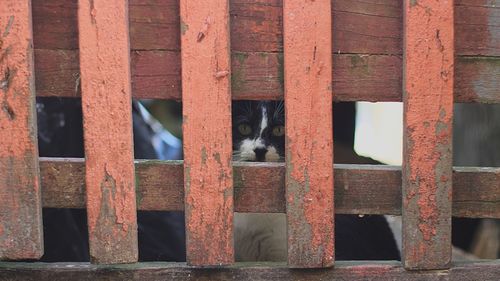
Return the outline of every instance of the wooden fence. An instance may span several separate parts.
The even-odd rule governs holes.
[[[451,264],[451,216],[500,218],[500,169],[452,167],[451,149],[453,102],[500,103],[500,46],[500,1],[472,0],[440,1],[424,0],[342,1],[308,0],[304,1],[256,0],[147,0],[1,0],[0,15],[0,260],[39,259],[43,253],[41,207],[87,208],[91,264],[0,263],[0,280],[57,280],[103,278],[108,280],[177,278],[182,280],[223,279],[343,280],[353,278],[368,280],[443,280],[499,280],[500,261]],[[333,165],[333,137],[324,133],[332,130],[332,101],[404,101],[404,166]],[[231,163],[231,99],[282,99],[286,102],[286,164]],[[403,262],[334,262],[334,212],[354,214],[394,214],[403,216]],[[136,161],[134,166],[132,137],[131,98],[183,99],[185,162]],[[38,159],[34,95],[82,97],[86,159]],[[234,264],[233,212],[286,212],[288,224],[288,264]],[[188,264],[138,263],[136,210],[185,210]],[[327,268],[306,271],[288,268]]]

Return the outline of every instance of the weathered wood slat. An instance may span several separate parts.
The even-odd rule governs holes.
[[[372,281],[405,280],[413,281],[422,280],[436,281],[445,280],[463,281],[468,280],[497,281],[500,274],[500,261],[496,261],[457,263],[450,270],[427,271],[407,271],[397,262],[390,261],[384,262],[337,262],[336,267],[319,270],[310,270],[289,269],[286,265],[278,263],[254,263],[236,264],[232,266],[215,270],[190,267],[182,263],[138,263],[130,265],[117,265],[99,266],[80,263],[73,264],[65,263],[0,263],[0,280],[23,281],[27,280],[40,281],[92,280],[177,280],[181,281],[188,280],[250,280],[254,281],[265,280],[289,281],[309,280],[313,281],[318,280],[368,280]]]
[[[401,167],[377,165],[349,165],[335,164],[335,212],[346,214],[382,214],[401,215]],[[234,197],[235,212],[285,212],[284,192],[285,180],[285,172],[284,163],[246,163],[234,162]],[[479,217],[500,218],[500,168],[455,167],[453,177],[453,215],[459,217]],[[138,210],[183,210],[183,170],[181,161],[136,161],[137,185]],[[84,174],[85,166],[82,159],[66,159],[42,158],[40,165],[43,194],[43,207],[62,208],[85,208]]]
[[[332,2],[332,16],[336,19],[333,25],[334,52],[347,53],[402,54],[402,2],[398,0],[369,0],[363,1],[337,0]],[[231,42],[233,51],[256,52],[279,52],[283,50],[282,17],[282,0],[230,0],[231,26]],[[177,0],[129,0],[131,48],[135,50],[180,50],[180,35],[179,4]],[[500,17],[500,0],[455,0],[456,18],[455,22],[457,55],[473,55],[500,56],[500,26],[497,21]],[[77,0],[33,0],[34,30],[34,41],[36,49],[78,49],[76,16],[77,10]]]
[[[452,139],[454,63],[454,30],[453,1],[414,0],[405,0],[404,5],[405,21],[404,26],[405,44],[403,84],[404,96],[403,177],[402,231],[403,235],[402,259],[405,269],[441,269],[450,267],[451,257],[452,176]]]
[[[127,1],[94,1],[80,0],[78,4],[79,33],[83,120],[86,164],[86,189],[88,224],[91,262],[100,264],[137,262],[138,258],[135,183],[132,131],[131,100],[131,83],[128,29],[128,10]]]
[[[286,125],[286,202],[288,249],[288,265],[292,268],[312,268],[331,267],[334,263],[334,208],[333,163],[333,135],[323,133],[332,131],[332,21],[330,1],[286,1],[283,8],[284,42],[284,68]]]
[[[43,246],[41,208],[41,194],[39,180],[38,151],[36,133],[35,98],[32,37],[31,1],[8,0],[2,1],[0,8],[0,260],[9,259],[37,259],[43,255]]]
[[[333,87],[335,101],[402,101],[402,56],[342,54],[333,54]],[[279,53],[232,53],[232,99],[283,99],[283,55]],[[180,53],[168,51],[133,51],[131,55],[133,90],[134,98],[181,99]],[[35,50],[35,63],[37,96],[59,96],[76,97],[80,96],[80,87],[78,51],[72,50]],[[470,57],[458,57],[456,61],[455,86],[455,102],[469,102],[500,103],[499,83],[500,79],[500,58]]]
[[[234,263],[233,230],[233,181],[231,165],[232,151],[231,122],[231,86],[230,82],[231,72],[229,29],[229,0],[180,0],[181,23],[182,64],[184,175],[186,235],[186,258],[189,264],[201,266],[215,266]]]

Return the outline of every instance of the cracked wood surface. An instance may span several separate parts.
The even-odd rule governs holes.
[[[30,1],[2,0],[0,7],[0,260],[9,259],[37,259],[43,255],[43,241],[41,209],[41,194],[39,180],[38,151],[36,133],[35,99],[32,38],[31,5]]]
[[[127,1],[96,1],[80,0],[79,5],[80,64],[81,73],[82,101],[86,166],[86,190],[88,225],[91,262],[101,264],[137,262],[138,258],[135,184],[132,130],[130,60],[128,30],[128,10]]]
[[[180,0],[182,56],[183,121],[184,172],[186,240],[186,258],[189,264],[200,266],[218,266],[234,263],[233,232],[233,181],[231,165],[232,151],[231,120],[231,103],[229,31],[229,0]]]
[[[403,94],[404,105],[403,162],[402,226],[403,238],[402,260],[406,269],[438,269],[449,268],[451,260],[452,175],[452,140],[454,61],[454,24],[453,1],[415,0],[406,0],[404,4],[405,21],[404,26],[405,40]]]

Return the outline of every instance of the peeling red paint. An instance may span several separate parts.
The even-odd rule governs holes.
[[[290,267],[328,267],[334,264],[334,234],[333,187],[333,151],[332,128],[332,70],[331,5],[330,1],[285,1],[283,6],[285,67],[285,86],[287,153],[287,171],[286,182],[288,233],[288,263]]]
[[[209,0],[205,1],[184,0],[180,2],[181,20],[186,27],[181,32],[182,81],[184,158],[187,260],[190,265],[207,266],[227,265],[234,262],[233,235],[233,186],[231,162],[232,150],[231,123],[230,59],[229,40],[229,4],[227,0]]]
[[[125,263],[136,262],[138,258],[135,186],[135,181],[132,133],[130,57],[127,1],[96,1],[80,0],[79,7],[80,63],[86,163],[86,189],[90,252],[92,263]]]
[[[7,259],[36,259],[41,257],[43,253],[43,245],[41,207],[41,195],[39,184],[38,149],[36,135],[35,96],[34,81],[31,6],[30,1],[2,0],[0,7],[0,260]]]
[[[405,145],[403,177],[404,200],[403,205],[403,258],[406,269],[437,269],[449,267],[451,251],[451,200],[450,196],[452,171],[451,154],[453,95],[453,62],[454,58],[453,23],[453,1],[442,1],[420,0],[413,5],[410,0],[405,2],[405,51],[404,64],[405,70],[404,91],[405,113],[404,117],[405,127]]]

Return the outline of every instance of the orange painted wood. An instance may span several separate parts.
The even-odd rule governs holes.
[[[131,106],[131,85],[128,19],[128,8],[127,1],[113,0],[115,1],[80,0],[79,5],[80,62],[86,166],[86,187],[88,222],[91,262],[96,263],[128,263],[138,261],[135,185]]]
[[[234,262],[233,236],[233,184],[231,164],[232,149],[231,124],[231,106],[229,30],[229,0],[180,0],[181,26],[181,39],[183,121],[185,204],[186,225],[187,261],[190,265],[213,266],[230,264]]]
[[[449,268],[451,259],[452,171],[452,132],[454,63],[453,1],[415,0],[407,0],[404,4],[405,21],[404,28],[405,35],[404,74],[403,86],[404,92],[404,134],[403,189],[403,263],[406,269],[440,269]]]
[[[333,267],[334,258],[333,159],[332,112],[332,37],[331,2],[326,0],[319,1],[285,1],[283,9],[284,33],[284,63],[286,123],[286,195],[288,246],[288,265],[293,268]]]
[[[37,146],[36,129],[34,76],[32,35],[31,0],[2,0],[0,7],[0,260],[7,259],[37,259],[43,255],[43,246],[41,208],[41,194],[39,182],[38,150]]]

